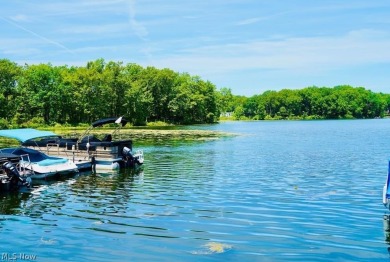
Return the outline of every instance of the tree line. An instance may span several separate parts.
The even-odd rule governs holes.
[[[163,121],[163,122],[179,124],[212,123],[218,121],[219,113],[217,103],[217,91],[215,85],[196,76],[192,76],[186,73],[177,73],[169,69],[157,69],[153,67],[143,67],[134,63],[124,64],[120,62],[106,62],[102,59],[88,62],[86,66],[54,66],[50,64],[44,64],[20,66],[4,58],[0,63],[0,115],[3,125],[12,125],[19,126],[35,124],[40,125],[66,124],[75,125],[82,123],[90,123],[104,117],[119,116],[124,116],[135,125],[143,125],[149,122]]]
[[[113,116],[125,116],[134,125],[144,125],[149,122],[161,121],[166,123],[179,124],[212,123],[219,121],[221,113],[231,112],[234,119],[323,119],[384,117],[390,108],[390,95],[373,92],[362,87],[355,88],[350,86],[324,87],[309,87],[298,90],[267,91],[261,94],[249,97],[233,95],[230,88],[216,89],[215,85],[196,76],[175,72],[169,69],[158,69],[154,67],[145,67],[132,63],[127,64],[99,59],[89,62],[84,66],[54,66],[50,64],[27,65],[21,66],[7,59],[0,59],[0,129],[12,126],[75,125],[82,123],[90,123],[98,119]]]
[[[352,119],[373,118],[382,117],[389,115],[390,105],[390,94],[376,93],[361,87],[354,87],[347,85],[332,87],[318,87],[314,86],[296,90],[285,89],[278,91],[267,91],[262,94],[250,97],[238,96],[234,96],[229,88],[223,88],[220,90],[221,100],[221,112],[232,112],[232,117],[236,119],[252,119],[259,120],[282,119]]]

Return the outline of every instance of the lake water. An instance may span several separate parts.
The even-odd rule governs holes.
[[[2,195],[0,202],[1,260],[20,259],[42,261],[301,261],[389,261],[390,233],[386,231],[383,216],[387,213],[382,204],[381,193],[386,178],[390,146],[390,119],[382,120],[225,122],[217,125],[195,126],[188,128],[226,131],[239,135],[216,140],[196,142],[158,142],[145,144],[135,140],[135,148],[144,148],[145,163],[141,171],[126,170],[118,174],[83,174],[53,182],[34,186],[32,192]]]

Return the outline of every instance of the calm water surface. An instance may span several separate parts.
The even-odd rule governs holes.
[[[151,145],[135,141],[135,147],[144,149],[145,163],[141,171],[126,170],[119,174],[83,174],[35,186],[32,192],[1,195],[0,204],[1,259],[25,256],[36,256],[36,261],[283,261],[389,261],[389,232],[385,231],[383,216],[386,212],[381,202],[381,191],[386,178],[388,161],[390,154],[390,120],[352,120],[348,121],[292,121],[228,122],[216,125],[190,127],[197,129],[220,130],[239,134],[233,137],[201,142],[169,142],[159,141]]]

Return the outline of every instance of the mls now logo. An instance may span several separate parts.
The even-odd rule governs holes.
[[[32,261],[37,259],[37,255],[28,254],[22,253],[2,253],[1,258],[2,261],[11,261],[24,260],[28,260]]]

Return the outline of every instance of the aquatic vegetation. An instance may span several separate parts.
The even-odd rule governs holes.
[[[207,130],[172,130],[150,129],[122,129],[120,134],[122,139],[133,139],[139,142],[145,140],[202,140],[217,139],[223,137],[233,136],[234,134],[224,132]],[[83,131],[79,130],[67,130],[64,129],[60,130],[52,130],[61,135],[67,136],[68,135],[77,136],[81,135]],[[109,130],[105,129],[93,133],[97,136],[103,136]]]
[[[231,249],[232,247],[231,245],[215,242],[210,242],[206,244],[205,245],[205,246],[210,252],[215,253],[222,253],[226,251]]]
[[[232,249],[232,246],[230,245],[218,242],[209,242],[202,246],[203,248],[204,249],[192,252],[190,253],[197,255],[201,255],[220,254],[226,252]]]

